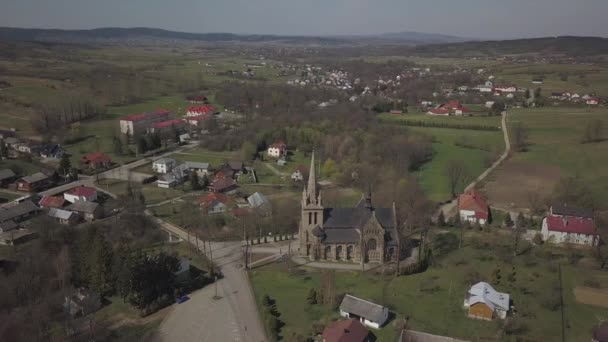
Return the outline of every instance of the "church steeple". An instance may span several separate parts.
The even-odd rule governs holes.
[[[313,150],[311,158],[311,162],[307,189],[308,196],[311,203],[315,203],[317,194],[316,187],[317,182],[316,180],[315,161],[314,154],[314,150]]]

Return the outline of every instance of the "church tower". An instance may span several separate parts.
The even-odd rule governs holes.
[[[300,240],[300,255],[309,257],[314,260],[318,257],[315,252],[318,248],[319,237],[322,230],[324,219],[324,210],[321,199],[321,193],[317,189],[314,152],[313,150],[311,161],[309,176],[307,185],[303,190],[301,204],[301,216],[299,232]]]

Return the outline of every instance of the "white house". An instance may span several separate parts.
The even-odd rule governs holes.
[[[495,101],[486,101],[485,106],[486,108],[490,108],[494,105]]]
[[[268,156],[275,158],[278,158],[285,155],[287,150],[287,146],[284,142],[280,141],[276,142],[269,146],[267,152]]]
[[[389,312],[388,308],[382,306],[369,301],[346,294],[340,306],[340,316],[348,318],[358,320],[365,325],[372,328],[379,329],[388,319]]]
[[[195,172],[200,176],[208,175],[210,171],[210,165],[209,163],[199,162],[186,161],[183,165],[190,172]]]
[[[490,86],[482,85],[477,88],[480,92],[484,92],[488,93],[492,92],[493,88]]]
[[[291,175],[291,179],[294,181],[302,181],[304,180],[304,176],[300,170],[295,170]]]
[[[152,168],[154,172],[162,174],[165,174],[169,172],[175,167],[177,163],[175,159],[169,158],[160,158],[162,159],[155,160],[152,165]]]
[[[489,220],[489,207],[487,201],[481,194],[474,190],[470,190],[459,196],[457,201],[460,219],[462,222],[466,222],[484,224]]]
[[[557,243],[570,243],[591,246],[596,246],[599,242],[599,236],[593,220],[592,218],[568,216],[549,215],[543,219],[541,233],[545,241]]]
[[[64,193],[64,199],[70,203],[74,203],[78,201],[87,201],[92,202],[96,201],[98,196],[96,188],[82,186],[71,189]]]
[[[509,294],[496,291],[491,285],[485,282],[479,282],[471,287],[466,293],[464,301],[464,308],[468,310],[468,317],[473,318],[487,320],[491,320],[495,318],[505,319],[510,309],[510,298]]]

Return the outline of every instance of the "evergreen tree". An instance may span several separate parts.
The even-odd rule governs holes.
[[[147,152],[148,147],[148,143],[145,137],[142,136],[137,139],[137,152],[141,154]]]
[[[441,210],[439,214],[437,219],[437,223],[439,227],[444,227],[446,225],[445,216],[443,212],[443,210]]]
[[[309,291],[306,299],[308,304],[312,305],[317,304],[317,293],[315,289],[313,288],[312,287]]]
[[[199,179],[198,173],[195,171],[193,171],[190,175],[190,179],[192,190],[199,190],[201,189],[201,185]]]
[[[492,273],[491,280],[492,278],[492,285],[499,285],[502,278],[500,268],[495,268]]]
[[[113,139],[113,146],[115,154],[120,155],[124,154],[123,153],[123,147],[122,142],[120,138],[116,136],[114,136]]]
[[[88,275],[90,288],[95,292],[102,297],[110,295],[114,289],[114,275],[112,271],[113,261],[113,251],[111,246],[105,238],[101,230],[97,230],[89,253],[88,262],[89,270]]]
[[[0,158],[8,158],[8,149],[6,143],[3,141],[5,140],[0,140]]]
[[[67,154],[63,154],[58,167],[58,173],[60,173],[65,176],[66,175],[68,174],[71,168],[71,163],[70,158]]]
[[[515,226],[518,228],[525,228],[527,227],[527,223],[526,219],[523,214],[523,213],[520,212],[517,217],[515,222]]]
[[[511,217],[510,213],[507,213],[506,217],[505,218],[504,223],[506,227],[511,228],[513,227],[514,223]]]
[[[525,93],[525,97],[526,99],[530,99],[531,95],[531,93],[529,89],[526,89]]]

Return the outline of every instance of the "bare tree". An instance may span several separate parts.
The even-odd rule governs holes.
[[[449,184],[452,197],[456,197],[457,192],[464,184],[469,174],[468,170],[465,164],[459,160],[453,159],[449,161],[445,171]]]

